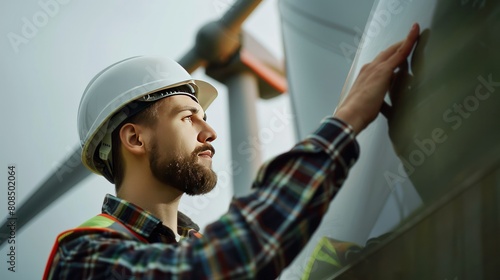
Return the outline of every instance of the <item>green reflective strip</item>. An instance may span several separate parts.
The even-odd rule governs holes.
[[[337,257],[337,252],[333,245],[327,238],[323,237],[321,241],[322,245],[320,249],[317,253],[317,258],[315,259],[329,263],[335,266],[341,267],[338,256]]]
[[[114,220],[108,217],[100,215],[98,215],[86,221],[75,229],[64,232],[58,237],[58,242],[61,242],[63,239],[77,231],[83,231],[88,230],[92,231],[96,230],[103,231],[112,231],[119,232],[136,240],[142,242],[147,243],[147,240],[142,237],[131,230],[121,223]]]
[[[71,230],[67,230],[69,231],[66,231],[60,234],[57,238],[57,242],[60,242],[66,237],[73,233],[73,231]]]
[[[338,269],[342,267],[339,261],[336,250],[333,245],[327,237],[323,237],[318,243],[313,252],[307,264],[302,277],[302,280],[314,279],[315,278],[310,278],[315,262],[318,261],[324,262],[332,265],[332,272],[334,267]]]
[[[325,262],[337,267],[341,267],[340,263],[333,257],[332,257],[326,249],[324,246],[322,249],[317,252],[316,257],[315,255],[316,260]]]
[[[79,228],[88,227],[96,227],[105,228],[110,226],[114,223],[116,223],[114,221],[106,217],[102,216],[94,216],[94,217],[88,220],[79,226]]]
[[[60,242],[65,238],[75,232],[75,230],[82,228],[110,228],[116,222],[106,217],[97,215],[99,216],[95,216],[88,220],[83,223],[75,229],[71,230],[68,230],[62,233],[58,236],[57,241]]]

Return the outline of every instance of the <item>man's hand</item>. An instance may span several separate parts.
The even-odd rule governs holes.
[[[334,116],[344,121],[352,126],[357,135],[376,118],[384,101],[383,100],[386,93],[389,88],[395,69],[406,60],[419,36],[420,29],[418,24],[414,24],[406,39],[393,45],[381,53],[370,63],[363,66],[347,97],[339,106],[335,112]]]

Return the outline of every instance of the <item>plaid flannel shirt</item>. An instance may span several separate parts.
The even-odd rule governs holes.
[[[143,243],[116,232],[92,232],[64,240],[59,246],[53,262],[49,279],[115,279],[119,280],[134,279],[275,279],[286,266],[290,263],[306,244],[319,224],[330,203],[345,179],[351,166],[355,163],[359,153],[359,148],[352,130],[348,125],[334,118],[325,118],[318,130],[289,151],[267,162],[261,167],[253,184],[253,193],[233,200],[227,213],[215,222],[207,226],[201,238],[185,238],[176,243],[172,231],[164,226],[161,221],[147,212],[125,201],[107,195],[102,211],[122,221],[125,225],[147,239],[151,243]],[[188,237],[199,235],[188,219],[181,223],[179,233]]]

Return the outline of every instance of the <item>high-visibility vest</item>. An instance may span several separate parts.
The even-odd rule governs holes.
[[[146,239],[127,227],[119,221],[114,217],[107,214],[100,214],[83,223],[79,227],[65,231],[58,235],[52,249],[46,265],[44,274],[43,279],[48,279],[55,255],[58,249],[59,245],[61,241],[74,233],[85,232],[119,232],[136,240],[145,243],[149,243]]]

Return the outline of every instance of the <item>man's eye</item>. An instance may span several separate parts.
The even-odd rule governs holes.
[[[192,122],[192,115],[188,116],[187,116],[182,119],[188,121]]]

